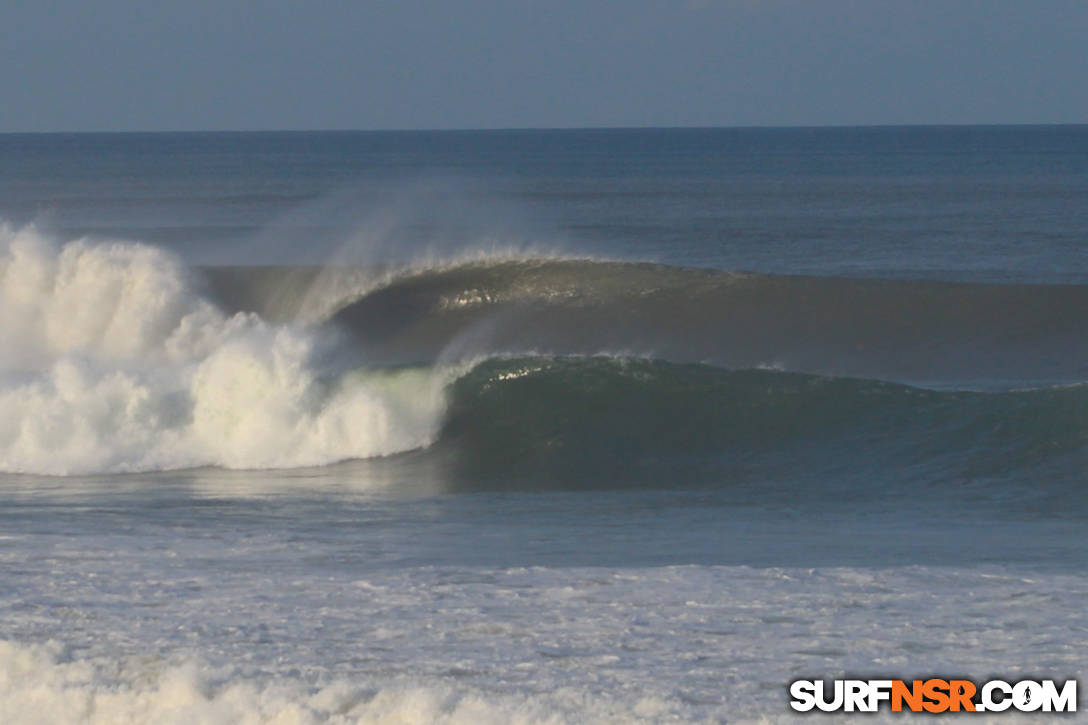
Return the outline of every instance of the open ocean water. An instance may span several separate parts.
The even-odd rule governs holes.
[[[1077,678],[1088,667],[1088,386],[1088,127],[1003,127],[324,133],[0,135],[0,723],[445,724],[792,722],[787,683],[798,678],[870,677]]]

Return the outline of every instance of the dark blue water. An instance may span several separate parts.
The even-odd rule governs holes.
[[[0,216],[18,224],[34,220],[67,234],[95,233],[169,244],[199,261],[321,261],[361,229],[392,247],[428,244],[446,248],[476,243],[483,237],[542,244],[585,253],[686,265],[780,273],[1001,281],[1086,282],[1088,273],[1084,247],[1088,216],[1088,126],[954,127],[436,132],[33,135],[0,135]],[[265,242],[255,256],[253,239]],[[272,250],[270,228],[279,232]]]

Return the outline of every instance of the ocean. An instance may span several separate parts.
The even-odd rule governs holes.
[[[789,683],[798,679],[873,678],[1076,679],[1088,666],[1088,497],[1088,126],[0,135],[0,723],[358,724],[785,723],[805,718],[789,708]],[[1045,716],[997,714],[999,724]],[[868,721],[912,719],[886,710]]]

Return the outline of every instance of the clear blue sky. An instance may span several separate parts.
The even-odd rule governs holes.
[[[1088,3],[1084,0],[451,0],[189,0],[170,2],[103,0],[4,0],[0,5],[0,131],[259,129],[382,129],[617,126],[802,125],[950,123],[1088,123]]]

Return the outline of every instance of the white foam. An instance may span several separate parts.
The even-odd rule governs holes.
[[[0,471],[46,474],[134,471],[209,466],[260,468],[317,465],[345,459],[386,455],[426,445],[435,437],[445,405],[443,390],[448,375],[440,371],[352,374],[323,369],[322,361],[335,343],[328,332],[310,326],[273,326],[248,313],[227,317],[202,295],[182,261],[159,249],[132,243],[93,243],[83,239],[57,246],[32,227],[0,226],[0,336],[5,343],[0,355]]]
[[[341,681],[322,686],[308,686],[299,679],[271,681],[247,679],[232,672],[216,671],[195,661],[169,665],[157,660],[101,661],[71,659],[59,644],[29,645],[0,641],[0,721],[8,725],[117,725],[121,723],[165,725],[387,725],[543,725],[625,723],[689,722],[681,705],[651,695],[635,696],[625,700],[604,698],[571,687],[544,694],[497,694],[444,683],[386,683],[375,686]]]

